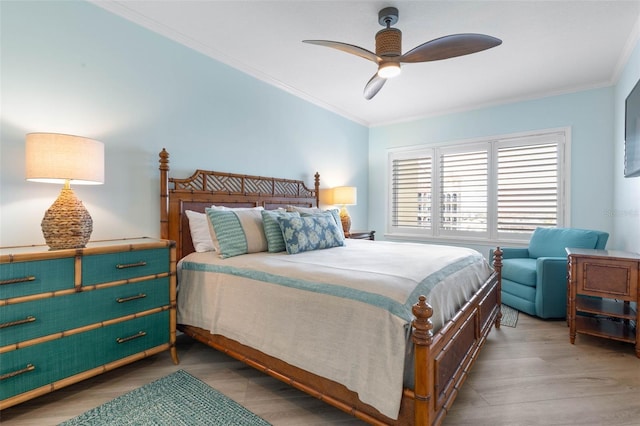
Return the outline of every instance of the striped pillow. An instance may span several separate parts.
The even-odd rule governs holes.
[[[263,225],[261,210],[220,210],[208,208],[205,211],[209,219],[211,236],[216,250],[221,258],[226,258],[251,253],[266,251],[268,247]]]
[[[273,253],[285,251],[286,247],[285,242],[283,238],[282,231],[278,222],[278,217],[298,217],[301,215],[297,212],[287,212],[283,210],[262,210],[262,215],[264,230],[268,246],[268,252]]]

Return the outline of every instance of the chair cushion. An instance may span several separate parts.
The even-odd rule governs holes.
[[[512,259],[504,259],[502,269],[502,278],[511,281],[524,285],[532,287],[536,287],[536,259],[526,258],[516,258]]]
[[[598,234],[593,231],[580,229],[566,228],[536,228],[531,238],[529,245],[529,255],[531,258],[546,257],[566,257],[567,255],[565,248],[569,247],[574,248],[595,248],[598,238]]]

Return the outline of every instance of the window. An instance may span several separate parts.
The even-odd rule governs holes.
[[[431,183],[432,165],[432,156],[422,156],[420,157],[403,159],[399,158],[393,161],[392,171],[393,199],[392,222],[394,227],[404,228],[431,229],[432,189]]]
[[[440,212],[439,229],[441,234],[452,235],[463,233],[479,233],[486,234],[488,227],[488,160],[489,151],[486,144],[452,148],[442,148],[438,150],[439,166],[439,190]]]
[[[389,155],[390,185],[389,232],[396,236],[416,236],[497,240],[528,240],[530,233],[538,226],[563,226],[568,212],[564,207],[565,181],[565,148],[568,130],[530,134],[407,150],[392,150]]]

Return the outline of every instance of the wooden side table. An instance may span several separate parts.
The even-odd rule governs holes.
[[[638,306],[640,286],[639,282],[640,254],[613,250],[577,249],[567,248],[569,273],[568,286],[568,314],[570,333],[570,343],[575,343],[576,334],[581,333],[635,344],[636,355],[640,359],[640,328],[637,323],[640,318]]]
[[[369,231],[352,231],[344,234],[346,238],[357,239],[371,240],[375,240],[375,233],[374,229]]]

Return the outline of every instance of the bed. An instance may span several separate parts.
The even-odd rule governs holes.
[[[458,304],[455,310],[445,315],[436,305],[431,306],[419,288],[409,289],[398,297],[381,292],[373,295],[366,286],[381,287],[386,279],[382,276],[371,282],[369,268],[387,268],[367,259],[390,257],[389,252],[403,248],[405,244],[380,241],[346,240],[341,247],[295,254],[260,252],[220,259],[217,254],[196,252],[186,211],[202,213],[212,205],[236,208],[272,210],[297,207],[302,211],[319,205],[320,181],[316,172],[313,190],[308,188],[303,181],[200,170],[185,178],[169,178],[169,155],[164,148],[160,154],[160,237],[176,241],[177,256],[182,266],[178,284],[178,328],[185,334],[350,414],[371,424],[406,425],[436,425],[442,422],[493,326],[500,327],[500,285],[501,251],[497,248],[493,268],[482,275],[480,263],[466,261],[477,256],[468,252],[451,250],[451,256],[458,256],[455,262],[438,264],[448,249],[436,246],[441,258],[425,264],[419,273],[442,276],[428,297],[438,300],[436,289],[445,287],[440,281],[461,282],[462,269],[469,269],[481,279]],[[328,321],[313,315],[326,315],[336,297],[323,291],[334,279],[347,297],[341,298],[331,321],[351,333],[348,339],[352,347],[344,350],[352,359],[332,360],[318,352],[322,361],[310,366],[298,357],[299,348],[322,351],[321,337],[309,339],[308,326]],[[275,321],[272,328],[256,320],[272,311],[284,316],[278,297],[287,297],[287,303],[298,308],[289,323]],[[395,385],[387,388],[387,381],[377,384],[384,394],[372,384],[370,390],[356,387],[364,380],[357,373],[361,363],[378,376],[389,376]],[[217,295],[235,293],[210,312],[202,307],[191,309],[203,296],[191,289],[202,288]],[[372,341],[368,315],[379,315],[378,310],[394,330],[379,334],[385,336],[384,342]],[[398,369],[397,357],[386,347],[398,344],[403,361],[399,388],[395,373],[381,374]],[[285,336],[284,346],[276,347],[278,338],[260,339],[255,336],[270,331]],[[313,291],[304,288],[308,301],[295,299],[293,295],[301,292],[297,285],[313,286]],[[209,326],[211,318],[229,316],[225,326]],[[292,324],[306,332],[298,336],[287,328]],[[284,347],[293,348],[291,338],[297,339],[296,350],[282,353]],[[414,298],[409,305],[397,303],[408,295]],[[280,296],[268,289],[285,288],[285,296]],[[205,283],[204,275],[215,277],[215,285]],[[340,260],[352,250],[356,260]],[[341,364],[349,366],[348,374],[338,371]],[[332,330],[322,327],[321,336],[333,334]],[[294,264],[292,272],[282,273],[287,264]],[[382,399],[398,400],[387,405],[378,403]],[[417,245],[406,253],[406,262],[416,262],[408,258]],[[432,252],[434,246],[419,245]],[[260,323],[262,329],[250,330]],[[406,263],[395,268],[406,269]],[[237,324],[238,330],[228,324]]]

